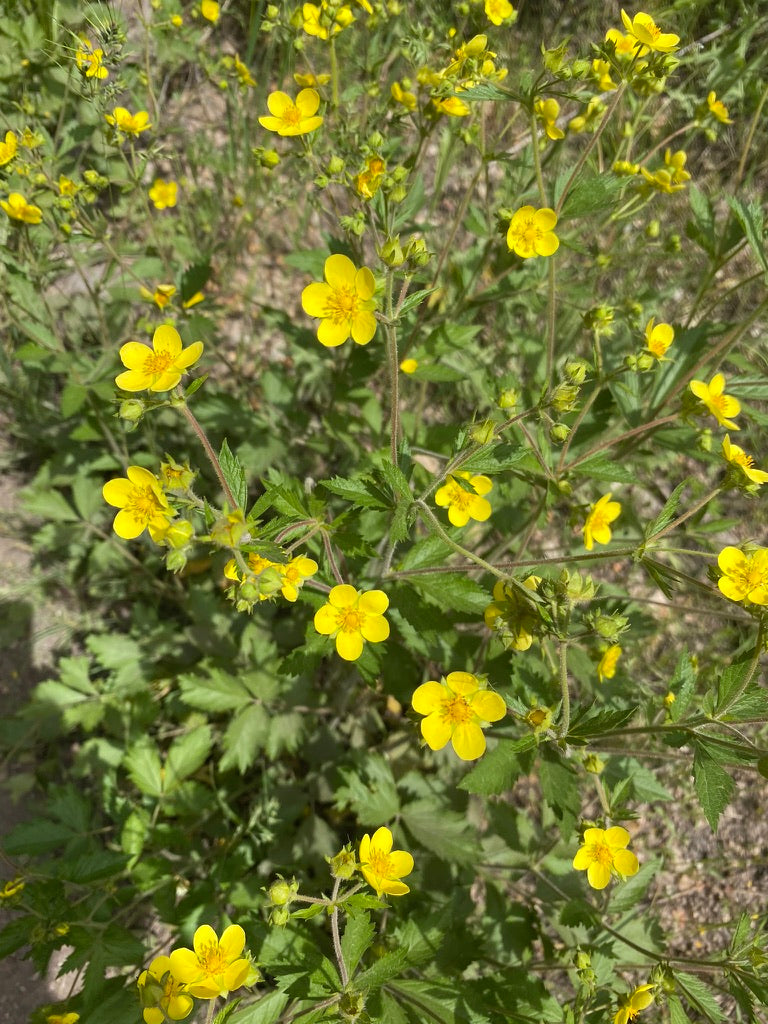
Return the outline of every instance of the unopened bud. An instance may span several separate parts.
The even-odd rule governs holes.
[[[513,408],[518,404],[519,398],[519,393],[517,389],[513,388],[507,388],[502,390],[497,400],[498,408],[507,409]]]
[[[354,875],[357,869],[357,864],[354,852],[349,846],[345,846],[334,857],[326,858],[329,864],[331,873],[333,877],[345,880],[351,879]]]
[[[131,423],[137,423],[142,417],[146,408],[144,402],[139,399],[128,399],[121,403],[119,411],[119,417]]]
[[[391,267],[400,267],[405,261],[405,256],[400,245],[399,235],[388,237],[379,251],[379,255],[384,263]]]
[[[555,423],[550,427],[549,436],[553,443],[560,444],[564,443],[570,435],[570,429],[565,423]]]
[[[470,430],[470,436],[473,442],[483,445],[491,443],[494,438],[495,427],[491,421],[485,421],[481,423],[474,424]]]

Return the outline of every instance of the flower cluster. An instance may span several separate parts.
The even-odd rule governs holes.
[[[522,584],[498,580],[494,586],[492,594],[493,602],[487,606],[484,612],[484,620],[487,627],[493,631],[507,650],[524,651],[531,647],[534,635],[541,621],[536,603],[525,596],[524,589],[536,591],[541,580],[539,576],[529,576]]]
[[[275,597],[278,592],[290,603],[296,602],[303,584],[318,571],[317,561],[302,555],[296,556],[286,563],[275,562],[251,551],[247,556],[247,571],[242,570],[234,558],[227,563],[224,570],[224,576],[240,585],[232,590],[231,596],[235,599],[238,610],[251,611],[255,603]]]

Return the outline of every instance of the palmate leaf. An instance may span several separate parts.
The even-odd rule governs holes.
[[[501,739],[494,748],[488,751],[470,771],[459,784],[459,788],[471,793],[482,795],[497,795],[510,790],[523,769],[517,754],[536,745],[535,738],[531,735],[516,741]]]

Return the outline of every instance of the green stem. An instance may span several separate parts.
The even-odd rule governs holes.
[[[204,430],[185,402],[179,407],[198,438],[215,472],[231,510],[235,510],[239,507],[224,474],[218,458]]]
[[[548,386],[552,387],[552,374],[554,365],[556,330],[556,290],[555,267],[554,259],[550,258],[548,262],[547,290],[546,359],[546,381]]]
[[[330,37],[330,61],[332,104],[333,108],[337,108],[339,104],[339,83],[338,62],[334,36]]]
[[[339,907],[336,904],[331,915],[331,927],[334,951],[338,968],[339,975],[341,982],[342,988],[346,989],[349,983],[349,977],[342,950],[341,945],[339,929]],[[334,885],[330,901],[334,902],[338,895],[341,879],[337,877],[334,881]]]
[[[451,548],[498,578],[505,579],[507,574],[499,570],[489,563],[472,552],[460,545],[451,538],[428,506],[422,500],[418,499],[413,503],[418,509],[422,517],[444,542],[448,544]]]
[[[393,303],[393,269],[388,267],[386,276],[385,295],[386,322],[385,329],[387,344],[387,352],[390,380],[390,450],[392,465],[397,467],[398,461],[398,444],[400,436],[399,391],[399,369],[397,335]]]
[[[576,164],[564,187],[555,207],[555,213],[559,216],[568,193],[577,178],[589,155],[596,145],[621,99],[626,86],[623,82],[617,90],[612,101],[606,110],[598,127]]]
[[[530,127],[532,139],[532,152],[535,175],[541,201],[543,206],[547,206],[546,190],[543,178],[541,163],[541,158],[539,146],[538,129],[537,121],[535,113],[531,110],[530,121]]]
[[[563,468],[565,472],[570,471],[598,453],[602,452],[623,441],[637,437],[668,424],[679,420],[679,415],[675,414],[656,419],[649,423],[642,424],[622,434],[596,445]]]
[[[648,538],[648,543],[659,539],[672,531],[703,508],[714,498],[719,494],[722,488],[719,486],[715,488],[683,514],[663,528]]]
[[[559,644],[558,652],[559,674],[562,702],[562,709],[560,727],[560,736],[564,738],[568,733],[570,725],[570,697],[568,684],[567,663],[567,641],[561,640]]]

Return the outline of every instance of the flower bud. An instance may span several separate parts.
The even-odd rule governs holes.
[[[286,907],[276,906],[271,911],[269,915],[269,923],[274,926],[283,927],[287,924],[290,919],[290,912]]]
[[[654,219],[646,225],[645,232],[646,236],[650,239],[655,239],[659,237],[660,231],[660,224],[658,220]]]
[[[551,397],[551,405],[557,412],[562,413],[573,411],[576,406],[576,402],[579,394],[579,388],[571,384],[560,383],[554,390]]]
[[[348,990],[342,993],[338,1005],[339,1011],[339,1015],[346,1020],[351,1021],[357,1021],[363,1013],[365,1005],[365,998],[363,993]]]
[[[330,870],[333,877],[345,880],[351,879],[355,875],[357,868],[357,864],[354,851],[349,846],[345,846],[334,856],[326,859],[330,866]]]
[[[289,905],[295,898],[299,891],[299,886],[294,877],[290,882],[279,876],[278,881],[274,882],[267,891],[268,898],[273,906],[280,907]]]
[[[186,519],[173,521],[163,535],[163,540],[172,548],[176,550],[186,547],[194,537],[195,533],[193,524]]]
[[[510,409],[515,407],[518,403],[520,395],[517,389],[513,388],[506,388],[501,391],[497,400],[497,405],[502,409]]]
[[[544,66],[550,73],[556,75],[562,68],[567,50],[568,40],[566,40],[555,48],[545,49],[542,43],[541,49]]]
[[[186,567],[187,561],[187,557],[183,550],[172,550],[168,552],[165,560],[167,569],[172,572],[177,573],[181,572]]]
[[[283,585],[283,578],[278,568],[274,566],[270,566],[262,570],[258,577],[258,585],[260,597],[267,599],[276,595],[281,589]]]
[[[139,399],[127,399],[121,403],[118,415],[122,419],[130,423],[135,424],[142,418],[146,408],[145,403]]]
[[[539,706],[531,708],[525,717],[525,721],[534,732],[537,735],[548,730],[551,726],[552,722],[552,711],[548,708]]]
[[[408,194],[408,190],[406,186],[398,183],[389,193],[389,197],[393,203],[400,203],[404,201]]]
[[[383,147],[384,141],[383,135],[379,131],[375,131],[368,137],[368,144],[373,150],[378,152]]]
[[[483,422],[474,424],[470,430],[470,437],[475,443],[483,445],[491,443],[494,438],[495,427],[492,421],[487,420]]]
[[[416,236],[411,236],[406,246],[404,251],[406,259],[415,267],[425,266],[431,258],[431,254],[427,248],[425,240]]]
[[[210,535],[211,541],[219,546],[236,548],[241,543],[246,543],[250,538],[247,532],[243,511],[238,509],[221,517],[211,527]]]
[[[577,359],[566,361],[565,368],[565,373],[570,382],[576,385],[580,385],[584,382],[589,366],[584,360]]]
[[[596,754],[594,753],[588,753],[584,759],[584,767],[587,772],[597,775],[601,774],[605,767],[605,761]]]
[[[332,156],[328,163],[327,173],[332,176],[339,175],[344,170],[345,162],[340,156]]]
[[[379,255],[383,262],[392,267],[399,267],[404,263],[406,258],[400,245],[399,235],[387,237],[379,251]]]
[[[566,441],[570,434],[570,429],[565,423],[554,423],[551,427],[549,432],[550,440],[556,444],[561,444]]]

